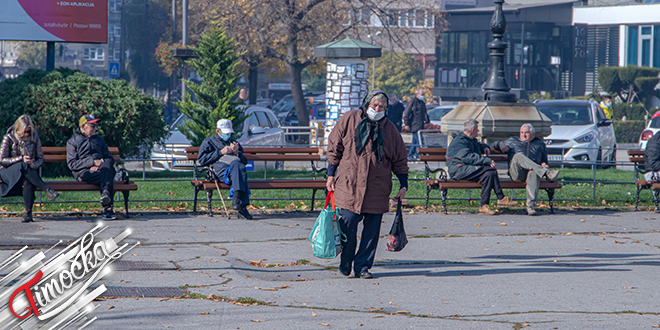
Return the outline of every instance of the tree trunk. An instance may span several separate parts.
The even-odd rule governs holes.
[[[292,64],[287,63],[287,69],[290,76],[291,81],[292,95],[298,119],[299,123],[299,126],[309,126],[309,113],[305,101],[303,94],[302,87],[302,83],[301,74],[303,67],[300,63],[296,63]]]
[[[248,99],[250,105],[256,104],[257,99],[258,79],[258,65],[255,63],[250,63],[248,71],[249,91],[249,95]]]

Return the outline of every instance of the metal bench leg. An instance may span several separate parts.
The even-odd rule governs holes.
[[[441,193],[443,209],[444,209],[444,213],[445,215],[448,214],[446,205],[447,193],[447,189],[441,189],[440,191]]]
[[[313,189],[312,197],[311,202],[310,208],[310,212],[313,212],[314,205],[315,199],[315,193],[317,190],[318,189]]]
[[[552,214],[554,214],[554,201],[553,203],[554,197],[555,189],[546,189],[546,191],[548,195],[549,200],[550,212]]]
[[[635,204],[635,211],[638,211],[639,196],[641,191],[643,190],[643,186],[638,186],[637,189]]]
[[[212,206],[212,202],[211,204],[212,198],[213,190],[206,190],[208,206],[208,213],[209,217],[213,217]]]
[[[656,189],[653,189],[653,199],[655,206],[655,212],[660,212],[659,208],[658,207],[658,197],[660,193],[660,190]]]
[[[129,197],[130,191],[122,191],[123,197],[124,197],[125,211],[125,216],[126,218],[130,218],[129,213],[128,201]]]
[[[427,186],[427,190],[425,200],[425,204],[424,211],[426,212],[428,209],[429,198],[430,192],[432,189],[432,187],[431,186]]]
[[[198,187],[194,187],[194,191],[193,206],[193,215],[197,215],[196,209],[197,207],[197,200],[199,189]]]

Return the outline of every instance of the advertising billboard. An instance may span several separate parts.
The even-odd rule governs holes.
[[[71,1],[49,0],[0,0],[2,10],[0,10],[0,40],[41,41],[70,42],[101,43],[107,43],[108,15],[108,0],[93,0]]]

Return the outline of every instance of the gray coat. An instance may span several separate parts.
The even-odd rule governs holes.
[[[490,166],[491,159],[482,155],[484,149],[489,147],[485,143],[481,143],[475,138],[470,138],[462,132],[454,132],[452,135],[453,139],[448,147],[446,157],[446,161],[450,178],[458,180],[464,179],[484,166]]]

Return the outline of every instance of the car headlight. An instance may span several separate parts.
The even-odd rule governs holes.
[[[590,132],[575,139],[574,140],[575,142],[580,143],[588,143],[592,141],[592,140],[596,138],[596,133],[594,132]]]

